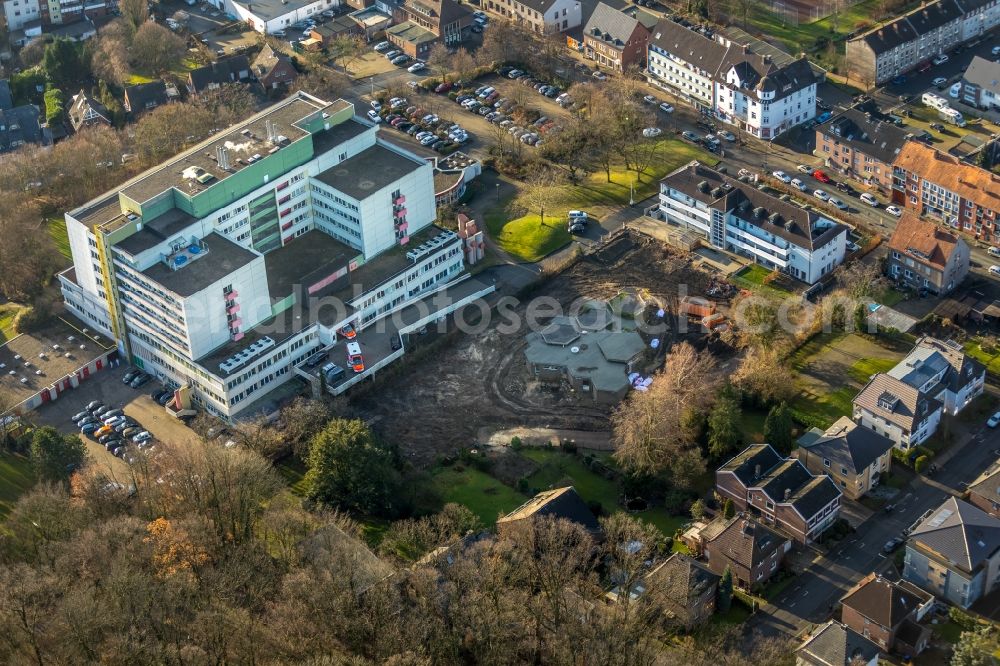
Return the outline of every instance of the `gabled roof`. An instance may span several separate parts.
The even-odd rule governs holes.
[[[143,111],[143,110],[164,104],[168,101],[165,82],[161,80],[158,80],[147,83],[139,84],[131,86],[126,86],[124,93],[128,108],[131,112],[136,113]]]
[[[753,96],[760,92],[775,92],[774,102],[817,82],[808,61],[803,57],[781,66],[773,61],[769,54],[756,54],[749,45],[722,42],[705,36],[665,17],[658,22],[651,35],[651,44],[661,49],[723,81],[730,70],[735,68],[742,84],[741,92]]]
[[[892,165],[903,146],[909,139],[909,132],[898,127],[882,114],[873,101],[867,101],[841,112],[816,129],[833,140],[849,146],[854,150],[874,158],[887,165]]]
[[[939,0],[935,2],[927,3],[905,15],[899,17],[886,25],[877,27],[866,33],[849,41],[862,40],[877,54],[885,53],[901,45],[914,40],[962,17],[964,12],[955,0]]]
[[[223,84],[237,81],[250,74],[250,66],[248,58],[244,55],[237,55],[227,58],[221,59],[210,64],[193,70],[189,74],[189,81],[195,92],[200,92],[212,84]]]
[[[859,663],[866,664],[879,656],[880,651],[876,644],[838,622],[831,620],[816,631],[796,652],[800,661],[817,666],[854,666]]]
[[[968,488],[969,494],[977,495],[991,502],[1000,503],[1000,468],[998,470]]]
[[[839,419],[817,437],[799,440],[799,446],[817,456],[830,460],[833,467],[845,467],[852,476],[866,469],[881,456],[893,448],[894,444],[892,440],[867,428],[858,425],[846,416]]]
[[[266,78],[271,72],[271,71],[280,65],[291,67],[291,60],[284,54],[276,52],[269,44],[265,45],[255,58],[251,66],[252,73],[258,78]]]
[[[853,609],[873,622],[890,629],[897,627],[922,605],[933,598],[930,594],[919,590],[910,585],[901,585],[883,578],[875,573],[871,573],[854,586],[841,600],[843,605]]]
[[[68,111],[68,116],[74,129],[78,129],[87,123],[93,121],[102,122],[107,124],[111,124],[111,116],[108,110],[103,104],[87,95],[82,89],[78,94],[74,96],[73,102]]]
[[[709,551],[710,559],[712,554],[723,556],[736,565],[743,579],[747,579],[749,572],[766,559],[775,551],[783,548],[788,539],[749,516],[738,515],[726,522],[723,529],[706,537],[706,547]]]
[[[572,486],[560,488],[541,492],[510,513],[497,520],[498,525],[535,517],[546,516],[557,518],[563,518],[581,525],[591,533],[597,533],[601,531],[600,526],[588,506]]]
[[[977,507],[950,496],[946,501],[916,527],[910,535],[910,544],[916,544],[944,558],[969,574],[979,569],[987,559],[995,555],[1000,549],[1000,520],[986,513]]]
[[[755,444],[748,447],[720,467],[718,471],[730,471],[747,487],[754,485],[772,469],[780,463],[783,458],[768,444]]]
[[[675,553],[646,574],[646,588],[658,588],[667,599],[683,607],[687,608],[718,583],[719,577],[704,566],[684,554]]]
[[[543,15],[555,4],[557,0],[514,0],[515,3],[536,11]]]
[[[917,262],[938,270],[944,270],[956,249],[966,244],[958,236],[942,229],[929,220],[925,220],[910,212],[905,212],[897,222],[897,226],[890,239],[889,248],[906,255]]]
[[[17,148],[22,143],[46,144],[50,139],[40,125],[41,114],[37,106],[29,104],[7,109],[0,109],[0,153]]]
[[[911,141],[906,143],[894,162],[894,166],[953,192],[962,197],[992,210],[1000,210],[1000,177],[984,169],[963,162],[956,157],[936,150],[917,141]]]
[[[892,369],[888,374],[899,379],[916,388],[924,385],[934,377],[940,375],[941,379],[929,391],[934,392],[940,385],[956,392],[984,374],[986,368],[979,361],[966,354],[960,344],[952,340],[943,341],[929,336],[923,336],[916,341],[913,350]]]
[[[975,85],[982,89],[992,91],[995,95],[1000,96],[1000,64],[976,55],[973,59],[969,66],[964,73],[962,78],[966,82]]]
[[[625,13],[600,1],[595,9],[585,27],[583,32],[584,38],[589,37],[594,40],[601,41],[618,48],[624,47],[638,27],[645,29],[636,18]]]
[[[942,404],[937,400],[921,392],[901,380],[884,373],[878,373],[870,379],[868,383],[855,397],[853,401],[854,405],[879,416],[911,432],[915,425],[939,408]]]
[[[822,247],[846,231],[846,227],[814,211],[803,209],[790,202],[779,199],[696,161],[692,162],[663,177],[661,185],[666,185],[714,208],[726,211],[752,225],[805,249],[812,250]]]

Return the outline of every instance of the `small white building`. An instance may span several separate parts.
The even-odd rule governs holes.
[[[341,6],[341,0],[254,0],[250,1],[234,0],[207,0],[212,4],[216,5],[219,9],[235,16],[241,21],[247,22],[256,31],[267,34],[271,34],[307,19],[326,10]]]

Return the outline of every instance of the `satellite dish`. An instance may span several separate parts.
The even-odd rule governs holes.
[[[580,347],[576,346],[574,346],[570,348],[571,353],[576,354],[580,352]]]

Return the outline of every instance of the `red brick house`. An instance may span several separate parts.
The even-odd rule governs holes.
[[[702,552],[711,571],[721,576],[728,566],[737,586],[746,589],[765,584],[781,565],[785,555],[791,548],[791,542],[788,538],[761,524],[751,517],[742,514],[728,520],[719,519],[713,522],[702,532],[703,543]]]
[[[926,649],[930,639],[930,630],[919,623],[934,604],[934,596],[906,581],[892,582],[872,572],[855,586],[842,598],[842,623],[875,643],[885,652],[895,652],[906,657],[913,657]]]
[[[634,8],[629,11],[620,10],[601,2],[595,8],[583,30],[583,52],[586,57],[596,61],[601,66],[620,72],[633,67],[645,66],[647,47],[652,29],[656,23],[655,17]]]
[[[804,545],[812,542],[837,519],[841,500],[841,492],[827,475],[813,475],[798,459],[781,457],[769,444],[756,444],[748,447],[716,471],[716,489],[721,496],[731,500],[736,508],[758,518],[761,522],[786,534],[797,543]]]
[[[298,74],[288,56],[274,51],[270,45],[265,45],[261,51],[254,60],[251,66],[252,73],[259,83],[266,91],[284,88],[291,84],[296,79]]]
[[[473,20],[472,13],[465,5],[461,5],[453,0],[407,0],[395,9],[394,18],[397,24],[386,30],[386,38],[399,49],[412,58],[425,60],[434,44],[441,42],[448,46],[460,43],[467,35]]]
[[[969,487],[969,495],[968,502],[996,518],[1000,518],[1000,471],[998,471]]]

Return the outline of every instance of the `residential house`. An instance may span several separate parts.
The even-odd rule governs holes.
[[[972,485],[968,489],[969,496],[968,502],[996,518],[1000,518],[1000,469],[988,475]]]
[[[816,154],[823,159],[826,167],[859,181],[884,193],[889,193],[892,188],[893,164],[899,152],[912,135],[889,120],[873,101],[865,101],[838,114],[827,122],[816,126]]]
[[[889,242],[889,251],[886,263],[886,272],[892,279],[907,286],[937,294],[945,294],[956,288],[967,276],[970,265],[970,250],[968,244],[956,235],[945,230],[933,223],[907,211],[899,219]]]
[[[887,23],[846,41],[846,67],[850,75],[860,79],[866,85],[880,85],[919,66],[930,65],[931,58],[950,51],[957,45],[1000,25],[1000,14],[991,0],[938,0],[929,2]]]
[[[967,163],[951,155],[936,150],[917,141],[911,141],[906,143],[894,162],[893,187],[892,197],[894,202],[917,213],[938,219],[953,228],[974,236],[978,240],[994,245],[1000,244],[1000,177],[987,170]]]
[[[287,88],[297,78],[298,74],[288,56],[274,50],[270,45],[266,44],[255,58],[251,66],[251,72],[261,86],[266,90],[274,90]]]
[[[75,132],[84,128],[99,125],[111,126],[112,122],[111,114],[103,104],[88,95],[82,90],[72,98],[72,103],[66,113]]]
[[[949,497],[911,532],[907,542],[903,578],[943,599],[966,609],[980,598],[1000,588],[1000,520],[975,506],[954,497]]]
[[[431,47],[439,42],[449,46],[463,42],[472,23],[472,13],[467,7],[453,0],[407,0],[396,7],[395,16],[397,23],[386,31],[386,38],[410,57],[426,60]]]
[[[194,69],[189,73],[187,86],[190,92],[194,94],[221,87],[223,84],[249,81],[252,75],[248,58],[244,55],[236,55],[213,62],[208,65]]]
[[[870,573],[854,586],[842,599],[841,621],[846,626],[877,644],[883,652],[894,652],[909,659],[921,653],[928,645],[931,631],[920,623],[934,604],[934,596],[906,581],[893,582],[874,573]]]
[[[888,374],[932,396],[942,403],[945,414],[955,415],[984,391],[985,367],[978,361],[965,353],[961,345],[953,340],[944,341],[928,336],[923,336],[917,340],[911,352],[892,369]]]
[[[797,544],[807,544],[816,540],[838,517],[842,494],[828,475],[813,475],[798,459],[781,457],[769,444],[753,444],[716,470],[716,489],[721,496],[730,499],[738,510],[747,512],[790,536]]]
[[[995,62],[979,56],[975,56],[960,80],[959,100],[965,104],[986,110],[995,110],[1000,107],[1000,63]]]
[[[662,19],[653,29],[647,56],[647,80],[653,85],[669,91],[690,102],[703,113],[712,116],[764,140],[773,139],[792,127],[814,118],[817,79],[806,58],[790,59],[778,64],[770,53],[758,54],[749,46],[735,43],[720,35],[711,38],[668,19]]]
[[[715,611],[720,576],[714,573],[704,565],[681,553],[674,553],[664,561],[654,567],[643,579],[641,584],[645,590],[652,590],[656,598],[660,603],[668,622],[678,624],[689,630],[704,623],[711,618]]]
[[[356,21],[349,17],[341,15],[313,27],[310,34],[311,38],[319,41],[321,48],[327,48],[337,39],[341,37],[351,37],[360,36],[363,31]]]
[[[600,536],[601,527],[587,504],[572,486],[568,486],[541,492],[510,513],[497,520],[497,529],[500,533],[540,517],[549,517],[568,520],[581,526],[595,537]]]
[[[907,450],[922,443],[935,432],[942,414],[942,405],[939,400],[897,378],[885,373],[879,373],[873,376],[853,400],[853,420],[859,424],[892,440],[898,449]]]
[[[728,520],[718,518],[703,531],[702,552],[710,570],[721,576],[728,567],[733,577],[734,584],[743,589],[755,588],[764,585],[781,566],[786,553],[790,550],[792,545],[789,539],[746,514],[740,514]]]
[[[796,650],[796,666],[877,666],[879,659],[879,649],[874,643],[840,623],[831,620],[806,636],[804,644]]]
[[[583,52],[585,57],[595,60],[600,66],[620,72],[645,66],[647,47],[651,29],[657,24],[655,17],[638,9],[629,13],[599,1],[583,30]]]
[[[53,141],[51,135],[47,128],[42,127],[41,113],[37,106],[30,104],[15,107],[8,80],[2,79],[0,83],[0,153],[4,153],[17,148],[27,143],[47,145]]]
[[[124,109],[135,117],[144,112],[151,110],[168,102],[167,86],[164,81],[159,80],[148,83],[126,86],[124,90]]]
[[[769,269],[780,271],[809,284],[813,284],[833,271],[845,259],[847,228],[817,210],[806,210],[695,161],[678,169],[661,179],[659,205],[654,215],[670,225],[699,233],[709,245],[747,257]]]
[[[549,35],[567,31],[582,25],[582,9],[580,0],[486,0],[480,4],[480,8],[489,14],[514,22],[538,34]]]
[[[851,499],[859,498],[878,485],[880,478],[889,471],[891,463],[891,453],[894,443],[888,438],[858,425],[847,417],[842,417],[825,430],[812,428],[798,440],[798,448],[792,453],[814,474],[826,474],[831,478],[845,496]]]

